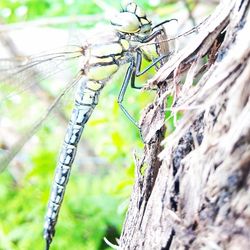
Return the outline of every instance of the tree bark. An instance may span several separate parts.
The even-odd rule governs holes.
[[[145,110],[141,122],[141,133],[145,144],[144,153],[139,159],[135,156],[136,168],[136,178],[121,236],[119,242],[119,249],[153,249],[250,249],[250,99],[250,15],[249,10],[250,0],[224,0],[199,28],[198,34],[194,40],[190,41],[188,46],[171,58],[158,72],[150,82],[148,86],[158,86],[157,95],[154,102]],[[174,103],[169,109],[174,116],[180,111],[183,117],[178,121],[174,132],[165,137],[165,123],[166,99],[170,93],[174,93],[175,99]],[[183,71],[187,71],[184,83],[180,82]],[[205,57],[209,59],[206,63],[200,64]]]

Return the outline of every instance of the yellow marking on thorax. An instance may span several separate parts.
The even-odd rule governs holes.
[[[108,56],[112,54],[121,54],[123,50],[121,44],[117,43],[109,43],[111,44],[107,44],[95,46],[91,48],[91,55],[94,56],[99,57]]]
[[[158,56],[155,45],[151,44],[149,45],[148,45],[142,48],[143,55],[146,60],[149,61],[154,61],[152,60],[158,57]]]
[[[89,63],[90,65],[95,64],[110,63],[113,61],[112,57],[99,58],[94,56],[93,56],[89,59]]]
[[[106,79],[115,73],[118,69],[118,65],[114,64],[110,65],[106,65],[100,66],[90,67],[86,75],[90,79],[98,81],[99,80],[104,80]]]
[[[128,41],[124,39],[121,39],[120,42],[122,45],[125,51],[126,49],[126,52],[129,48],[129,44],[130,45]]]
[[[88,80],[86,84],[86,87],[94,91],[100,90],[103,86],[103,85],[95,81]]]

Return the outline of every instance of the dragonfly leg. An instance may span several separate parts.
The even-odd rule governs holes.
[[[134,61],[132,61],[129,66],[120,91],[119,94],[118,99],[118,103],[121,109],[131,122],[139,129],[139,127],[136,121],[135,120],[126,109],[123,105],[122,103],[128,86],[131,80],[131,86],[134,86],[135,78],[135,72]]]
[[[145,70],[139,71],[141,70],[142,54],[141,50],[139,49],[137,49],[136,59],[135,66],[135,71],[134,78],[132,75],[131,80],[131,87],[135,89],[140,89],[143,87],[141,86],[136,86],[135,83],[135,76],[140,76],[142,75],[157,64],[159,62],[163,59],[169,56],[167,55],[162,55],[160,56],[144,69]]]
[[[159,35],[160,35],[163,29],[164,28],[161,28],[155,31],[151,34],[148,36],[143,38],[143,40],[142,38],[140,42],[143,43],[147,43],[154,39],[155,38]]]
[[[135,76],[137,76],[138,68],[140,72],[140,70],[142,59],[142,54],[141,50],[138,49],[137,52],[136,56],[135,67],[134,74],[132,74],[131,79],[131,87],[135,89],[140,89],[143,87],[141,86],[136,86],[135,83]]]
[[[169,53],[167,54],[159,55],[159,57],[154,60],[153,61],[150,65],[148,65],[145,69],[141,71],[142,53],[142,52],[139,46],[136,50],[136,64],[135,62],[136,70],[136,76],[138,76],[142,75],[157,64],[158,63],[165,58],[169,57]],[[153,32],[153,33],[146,37],[140,40],[141,43],[147,43],[149,42],[158,36],[162,34],[163,31],[164,33],[164,28],[162,26],[161,28]],[[170,20],[166,20],[161,24],[175,20],[177,19],[172,19]],[[160,25],[158,25],[154,27],[158,27]],[[134,87],[137,88],[141,88],[139,87]]]
[[[148,36],[138,40],[142,43],[146,43],[149,42],[155,38],[159,35],[161,34],[161,32],[165,29],[162,27],[160,28],[149,35]],[[172,19],[168,20],[164,20],[166,21],[160,23],[152,28],[153,30],[166,23],[172,21],[177,21],[177,19]]]
[[[161,55],[148,66],[143,70],[141,72],[142,52],[139,47],[137,48],[136,52],[136,56],[135,63],[133,59],[129,66],[119,94],[118,99],[118,103],[121,109],[128,118],[136,127],[140,129],[136,121],[135,120],[125,108],[122,103],[128,86],[130,81],[131,83],[131,87],[136,89],[140,89],[143,87],[139,86],[135,86],[135,77],[143,74],[153,67],[159,62],[166,57],[168,57],[168,55]],[[157,30],[147,37],[139,41],[142,43],[146,43],[152,40],[156,37],[161,34],[163,28]]]
[[[136,60],[136,68],[135,75],[138,76],[142,75],[147,72],[147,71],[153,67],[159,62],[163,59],[169,56],[170,55],[162,55],[160,56],[156,59],[149,65],[144,69],[141,71],[139,70],[141,70],[142,54],[141,50],[139,49],[137,49]]]

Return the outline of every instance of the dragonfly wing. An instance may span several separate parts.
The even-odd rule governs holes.
[[[37,131],[40,127],[45,121],[54,109],[59,103],[63,97],[68,91],[76,86],[78,82],[81,77],[80,73],[75,80],[66,86],[52,103],[47,110],[40,119],[37,120],[22,137],[18,140],[10,151],[1,158],[0,159],[0,172],[2,172],[9,164],[27,142]]]
[[[0,159],[1,171],[3,170],[18,153],[26,143],[34,134],[47,118],[52,111],[52,110],[56,108],[57,112],[64,121],[66,121],[65,114],[62,110],[62,100],[64,95],[77,84],[80,72],[73,82],[69,80],[66,86],[55,86],[62,90],[59,93],[51,95],[40,88],[40,85],[41,80],[45,79],[68,68],[68,62],[77,58],[79,59],[82,55],[80,47],[75,46],[74,48],[66,48],[48,53],[26,58],[4,59],[0,59],[0,90],[1,94],[0,103],[0,111],[1,115],[0,120],[0,127],[8,119],[14,122],[14,115],[11,115],[11,108],[8,102],[12,99],[11,97],[26,97],[22,99],[37,99],[40,103],[43,95],[45,105],[39,107],[38,117],[30,120],[30,113],[28,109],[22,117],[28,121],[22,134],[14,143],[9,141],[9,139],[4,139],[7,141],[6,150]],[[12,104],[12,109],[18,109],[23,104],[23,100],[21,104],[17,102],[18,106]],[[32,102],[28,108],[34,109]],[[39,89],[35,94],[34,88]],[[66,77],[63,72],[61,77]],[[20,120],[20,126],[22,122]],[[30,124],[34,124],[31,127]]]
[[[36,56],[27,56],[17,57],[13,59],[0,59],[0,89],[2,93],[4,88],[5,96],[0,96],[0,102],[11,97],[16,94],[38,85],[42,80],[54,75],[70,67],[70,61],[73,61],[82,57],[82,48],[78,46],[67,46],[60,49],[50,51],[35,55]]]

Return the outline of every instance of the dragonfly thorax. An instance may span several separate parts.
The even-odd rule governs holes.
[[[129,3],[124,10],[117,14],[111,19],[111,23],[118,32],[125,34],[130,34],[134,36],[139,36],[137,37],[142,38],[150,34],[152,30],[152,24],[150,20],[149,21],[144,11],[134,3]]]

